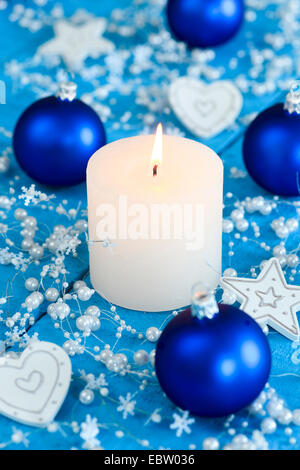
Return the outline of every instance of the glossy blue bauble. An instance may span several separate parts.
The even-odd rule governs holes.
[[[250,125],[246,132],[243,147],[243,153],[245,165],[251,177],[260,185],[267,190],[277,195],[286,196],[296,196],[300,195],[300,115],[296,113],[290,113],[284,109],[284,104],[280,103],[273,106],[260,113]]]
[[[94,152],[106,143],[105,131],[102,123],[95,111],[77,98],[72,101],[62,100],[57,97],[51,96],[37,101],[27,108],[20,117],[15,128],[13,138],[13,145],[16,157],[23,170],[35,180],[43,184],[54,186],[67,186],[76,184],[85,180],[87,163]]]
[[[225,42],[235,35],[241,25],[243,20],[244,6],[243,0],[168,0],[167,9],[167,14],[169,25],[175,36],[178,40],[186,42],[191,47],[212,47]]]
[[[251,403],[259,394],[268,380],[271,363],[271,353],[267,338],[259,326],[250,316],[238,309],[228,305],[219,304],[219,313],[211,319],[206,318],[200,319],[192,316],[190,308],[186,310],[171,320],[162,333],[157,345],[155,362],[156,374],[162,388],[171,401],[181,408],[201,417],[215,417],[228,415],[236,412]]]

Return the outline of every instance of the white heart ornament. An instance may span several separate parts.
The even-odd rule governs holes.
[[[0,413],[16,421],[29,425],[43,427],[53,420],[63,403],[69,388],[71,377],[71,363],[69,358],[65,351],[54,343],[38,341],[29,345],[18,359],[6,358],[1,358],[0,371]]]
[[[169,101],[171,106],[177,117],[185,127],[200,138],[209,138],[218,134],[234,122],[238,116],[242,107],[243,99],[241,94],[237,87],[230,81],[218,81],[211,84],[189,77],[180,77],[171,84],[169,90]]]

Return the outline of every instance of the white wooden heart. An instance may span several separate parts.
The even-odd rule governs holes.
[[[71,363],[69,358],[65,351],[54,343],[38,341],[29,345],[18,359],[6,358],[1,358],[0,371],[0,413],[16,421],[29,425],[43,427],[53,420],[61,406],[65,398],[69,388],[71,377]]]
[[[211,84],[189,77],[180,77],[171,84],[169,90],[169,101],[172,108],[178,118],[186,128],[196,135],[201,138],[209,138],[218,134],[232,124],[238,116],[242,107],[243,99],[241,94],[237,87],[230,81],[218,81]]]

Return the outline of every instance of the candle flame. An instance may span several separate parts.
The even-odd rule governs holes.
[[[160,122],[157,127],[154,142],[152,155],[151,162],[153,170],[153,176],[157,176],[159,164],[161,164],[162,158],[162,146],[163,132],[162,125]]]

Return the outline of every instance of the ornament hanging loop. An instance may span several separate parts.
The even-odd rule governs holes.
[[[201,283],[197,283],[192,289],[192,302],[191,307],[192,315],[196,318],[201,319],[205,317],[210,319],[214,317],[219,311],[218,304],[217,304],[213,290],[208,289]]]
[[[291,115],[293,113],[300,114],[300,81],[293,81],[291,85],[290,90],[286,97],[286,100],[284,104],[284,109],[288,111]]]
[[[61,100],[73,101],[76,97],[77,88],[77,84],[74,82],[69,81],[71,82],[61,82],[59,85],[59,89],[57,95]]]

